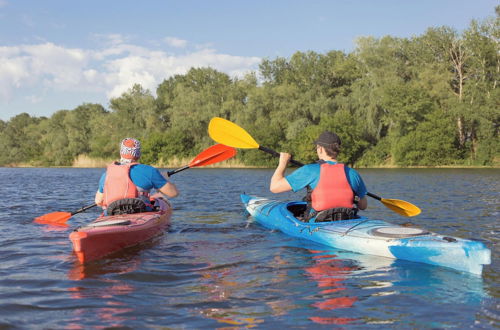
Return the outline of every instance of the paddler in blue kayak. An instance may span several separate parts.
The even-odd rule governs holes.
[[[325,130],[314,143],[316,147],[317,154],[319,159],[316,163],[308,164],[302,167],[285,177],[285,170],[291,158],[290,154],[281,151],[279,163],[270,181],[270,191],[274,193],[280,193],[293,190],[295,192],[307,187],[307,194],[305,198],[307,202],[307,208],[302,220],[313,222],[343,220],[356,218],[358,209],[363,210],[367,208],[367,190],[361,177],[357,171],[337,161],[337,157],[341,149],[341,138],[336,134]]]
[[[102,207],[108,215],[120,213],[133,213],[146,211],[150,211],[154,208],[150,201],[150,192],[153,188],[170,198],[176,197],[179,194],[175,184],[167,180],[157,169],[152,166],[144,164],[140,164],[138,161],[141,155],[141,144],[137,139],[131,138],[124,138],[120,144],[120,161],[108,165],[105,173],[101,176],[97,193],[96,191],[95,200],[96,204]]]

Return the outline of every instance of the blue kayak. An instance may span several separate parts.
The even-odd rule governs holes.
[[[357,219],[312,223],[299,221],[296,216],[302,213],[305,209],[306,203],[301,201],[284,202],[242,194],[241,199],[250,215],[260,224],[270,229],[277,230],[291,236],[309,240],[325,245],[355,252],[418,262],[451,268],[461,271],[481,275],[483,266],[491,263],[491,251],[481,242],[454,237],[444,236],[414,227],[407,227],[393,224],[380,220],[375,220],[363,217]]]

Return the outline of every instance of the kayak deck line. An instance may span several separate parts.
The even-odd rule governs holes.
[[[301,201],[284,202],[242,194],[241,199],[246,209],[256,222],[270,229],[280,231],[290,236],[308,240],[324,245],[360,253],[410,261],[451,268],[460,271],[481,275],[483,266],[491,263],[491,252],[482,242],[455,237],[445,236],[416,227],[409,227],[397,225],[381,220],[372,219],[365,217],[354,219],[315,223],[303,222],[296,218],[306,203]]]

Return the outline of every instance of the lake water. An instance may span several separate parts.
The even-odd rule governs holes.
[[[0,168],[1,191],[3,198],[0,202],[0,328],[88,329],[105,327],[194,329],[285,328],[413,328],[496,328],[500,327],[499,240],[500,198],[500,171],[495,169],[360,169],[369,191],[386,198],[402,199],[418,205],[423,211],[421,215],[410,219],[399,216],[374,199],[369,199],[369,209],[362,214],[396,223],[412,222],[437,233],[481,240],[492,250],[492,265],[486,266],[482,277],[434,266],[352,253],[301,241],[261,227],[248,218],[239,199],[240,192],[283,200],[300,199],[304,195],[290,193],[274,195],[268,191],[268,183],[273,171],[265,169],[191,169],[172,176],[182,195],[172,200],[174,211],[171,225],[164,235],[152,241],[84,267],[78,264],[68,237],[71,229],[91,221],[99,215],[96,207],[70,219],[68,228],[34,224],[33,218],[48,212],[71,211],[92,203],[102,169],[82,169]]]

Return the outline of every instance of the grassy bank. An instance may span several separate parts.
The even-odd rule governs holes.
[[[111,159],[99,159],[91,158],[85,155],[81,155],[75,159],[71,167],[86,168],[103,168],[115,160]],[[160,168],[177,168],[182,167],[189,164],[194,158],[179,158],[175,157],[170,159],[166,162],[161,159],[158,163],[152,164],[150,165]],[[210,165],[204,166],[202,167],[209,168],[257,168],[254,166],[248,166],[239,161],[235,159],[229,159],[229,160]]]

